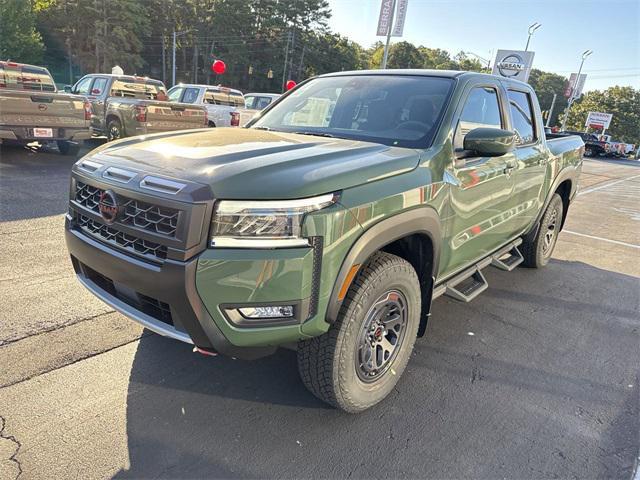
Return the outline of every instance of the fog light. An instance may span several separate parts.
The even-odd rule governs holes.
[[[280,305],[278,306],[263,306],[239,308],[238,310],[242,316],[249,319],[268,318],[274,318],[293,317],[294,314],[292,305]]]

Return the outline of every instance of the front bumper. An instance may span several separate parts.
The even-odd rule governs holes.
[[[74,228],[71,217],[67,215],[66,222],[65,239],[78,280],[95,295],[121,313],[156,333],[230,356],[242,358],[256,358],[273,352],[275,347],[239,347],[233,344],[224,336],[196,291],[196,281],[197,257],[185,262],[166,259],[162,265],[151,264],[122,253],[91,238]]]
[[[62,128],[52,127],[53,136],[47,138],[35,137],[33,133],[33,128],[17,126],[2,126],[0,129],[0,140],[7,140],[23,142],[40,141],[55,141],[59,140],[70,141],[82,141],[92,138],[92,130],[89,128]]]

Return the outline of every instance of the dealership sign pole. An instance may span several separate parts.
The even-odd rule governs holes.
[[[407,10],[408,0],[382,0],[376,36],[386,36],[386,40],[381,68],[386,69],[387,64],[390,40],[390,36],[398,37],[402,37]],[[396,17],[396,5],[397,7],[397,16],[395,26],[394,25],[394,17]]]
[[[576,97],[573,92],[577,92],[577,90],[581,76],[582,69],[585,59],[594,52],[591,50],[587,50],[582,54],[582,58],[580,66],[574,82],[569,100],[565,113],[561,127],[561,131],[565,130],[568,117],[572,104]]]

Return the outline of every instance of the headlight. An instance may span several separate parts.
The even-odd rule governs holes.
[[[211,232],[211,246],[224,247],[270,248],[304,246],[309,244],[307,240],[301,237],[301,228],[303,220],[305,214],[324,208],[336,202],[338,198],[336,194],[328,194],[320,196],[302,199],[277,201],[230,201],[224,200],[217,202],[214,211]]]

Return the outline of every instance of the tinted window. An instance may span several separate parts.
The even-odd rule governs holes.
[[[46,69],[38,67],[24,66],[11,67],[11,66],[4,67],[0,65],[0,87],[19,90],[27,90],[52,92],[56,91],[55,85],[52,78]]]
[[[221,89],[222,90],[207,90],[205,93],[204,101],[211,104],[218,105],[240,107],[245,107],[245,102],[244,97],[240,94]]]
[[[516,144],[521,145],[531,143],[535,141],[535,129],[533,111],[531,107],[531,99],[529,94],[522,92],[509,90],[508,94],[510,105],[510,110],[513,124],[513,128],[516,134]]]
[[[447,78],[406,75],[346,75],[331,77],[320,77],[306,83],[272,107],[251,127],[265,127],[276,130],[334,136],[413,148],[423,148],[429,146],[437,128],[440,117],[452,86],[452,81]]]
[[[91,88],[91,94],[94,95],[101,95],[105,90],[107,82],[107,79],[103,77],[100,77],[96,78]]]
[[[471,90],[463,108],[458,125],[454,142],[454,146],[457,150],[463,148],[463,144],[464,136],[470,131],[476,128],[494,128],[498,129],[502,128],[502,123],[497,91],[492,88],[479,87]]]
[[[198,94],[198,89],[192,88],[186,88],[182,100],[183,103],[189,103],[189,104],[193,103],[197,100]]]
[[[74,89],[74,93],[84,95],[88,95],[91,83],[93,81],[93,77],[88,77],[82,79],[76,84]]]
[[[155,100],[157,99],[166,100],[166,94],[163,83],[148,81],[131,77],[132,78],[118,78],[114,80],[111,90],[111,96],[131,98],[135,98]]]

